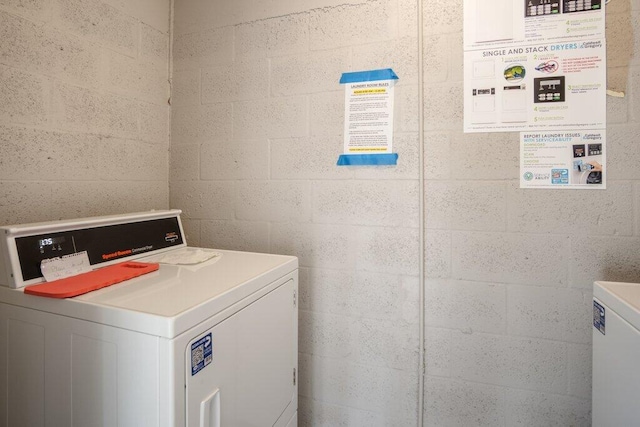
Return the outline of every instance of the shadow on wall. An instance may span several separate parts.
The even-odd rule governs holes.
[[[617,282],[640,283],[640,266],[634,263],[629,260],[629,264],[616,262],[617,265],[607,265],[603,271],[603,279],[599,280]]]
[[[626,92],[626,84],[629,73],[629,63],[632,57],[634,39],[631,18],[631,7],[630,0],[610,0],[606,5],[606,29],[607,51],[607,89],[616,92]]]

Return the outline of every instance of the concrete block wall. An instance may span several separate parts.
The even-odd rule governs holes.
[[[172,206],[185,208],[190,242],[217,247],[297,254],[301,264],[300,359],[300,425],[320,426],[416,425],[417,394],[418,176],[417,8],[415,0],[275,1],[264,7],[237,2],[175,0],[171,190]],[[463,134],[462,0],[424,0],[424,15],[426,248],[426,353],[425,419],[428,426],[590,425],[591,365],[591,287],[594,279],[640,281],[639,182],[635,145],[639,134],[640,6],[637,1],[612,0],[608,6],[609,78],[612,89],[627,91],[624,98],[607,97],[609,188],[605,191],[519,190],[518,133]],[[401,160],[397,168],[339,168],[334,165],[342,145],[343,92],[336,82],[341,72],[391,67],[400,75],[396,96],[395,147]]]
[[[417,424],[418,367],[418,120],[410,115],[417,111],[417,31],[404,29],[402,14],[415,15],[397,0],[336,2],[331,0],[270,2],[268,10],[242,1],[175,1],[172,96],[171,206],[183,208],[188,242],[211,247],[292,254],[300,258],[300,426],[408,426]],[[401,158],[398,168],[340,168],[335,165],[342,148],[344,92],[338,81],[344,71],[392,67],[399,75],[395,148]]]
[[[611,0],[607,7],[608,72],[612,88],[627,92],[624,98],[607,97],[608,179],[606,191],[580,191],[520,190],[518,133],[462,134],[462,85],[462,1],[426,0],[425,42],[448,37],[450,50],[438,49],[436,63],[449,64],[448,75],[426,79],[425,98],[427,184],[426,188],[427,264],[440,267],[426,272],[427,367],[425,413],[426,425],[591,426],[591,347],[592,283],[596,280],[640,281],[640,237],[638,233],[638,182],[632,146],[638,145],[638,111],[639,88],[640,3]],[[446,244],[436,251],[433,247],[434,234]]]
[[[167,208],[168,200],[170,0],[125,2],[114,0],[1,0],[0,5],[0,224],[8,224]]]

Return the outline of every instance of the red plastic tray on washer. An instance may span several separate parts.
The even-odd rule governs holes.
[[[55,298],[65,298],[74,297],[80,295],[118,283],[158,270],[160,264],[154,263],[130,262],[124,262],[74,276],[41,284],[28,286],[24,289],[24,293],[34,295]]]

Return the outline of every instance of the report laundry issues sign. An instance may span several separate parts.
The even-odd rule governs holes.
[[[606,130],[587,130],[582,131],[522,132],[520,136],[520,188],[606,189]]]

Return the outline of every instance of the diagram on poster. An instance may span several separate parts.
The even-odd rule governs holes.
[[[588,130],[576,132],[523,132],[520,136],[520,188],[529,188],[606,189],[606,135],[605,130]]]
[[[579,40],[605,38],[604,0],[464,0],[464,50],[474,50],[497,46],[509,46],[533,43],[569,42]]]
[[[606,121],[606,84],[605,43],[603,39],[587,41],[494,48],[465,52],[464,132],[528,131],[558,129],[585,129],[604,128]]]

